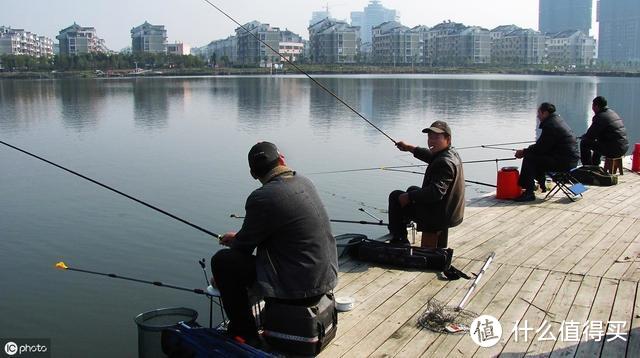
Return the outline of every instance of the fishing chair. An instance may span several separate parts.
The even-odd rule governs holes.
[[[584,196],[582,194],[588,189],[583,184],[573,177],[572,173],[575,169],[575,168],[565,172],[548,172],[547,174],[551,179],[554,185],[545,197],[545,200],[555,195],[556,193],[561,192],[565,194],[567,198],[573,202]]]

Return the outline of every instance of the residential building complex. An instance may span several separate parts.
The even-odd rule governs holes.
[[[640,61],[640,2],[637,0],[599,0],[598,5],[597,20],[599,23],[599,38],[598,57],[599,61],[604,63],[633,64],[637,65]]]
[[[539,31],[544,34],[549,33],[556,33],[568,30],[579,30],[588,36],[591,28],[592,18],[592,0],[539,0]],[[629,0],[636,2],[638,0]]]
[[[65,55],[75,55],[87,53],[108,53],[109,51],[105,45],[104,39],[98,38],[95,27],[83,27],[75,23],[74,24],[64,29],[60,30],[59,35],[55,38],[59,40],[60,54]]]
[[[355,63],[358,57],[360,41],[360,28],[356,26],[352,26],[345,22],[327,18],[309,27],[309,54],[311,62],[328,64],[333,63]]]
[[[356,26],[360,28],[360,39],[363,44],[372,42],[372,28],[386,22],[399,20],[395,10],[385,8],[381,5],[379,0],[371,0],[369,4],[361,11],[351,12],[351,25]]]
[[[279,53],[286,57],[288,59],[293,62],[297,61],[300,57],[304,55],[304,51],[305,43],[301,36],[286,29],[280,32]]]
[[[545,54],[546,37],[539,32],[531,29],[523,29],[514,25],[498,26],[490,32],[491,42],[491,62],[496,64],[517,65],[535,65],[543,63]]]
[[[167,54],[178,55],[190,55],[191,53],[191,48],[190,46],[180,42],[174,42],[176,43],[171,43],[167,44],[166,49],[167,47]]]
[[[570,66],[578,66],[591,65],[594,59],[596,44],[595,39],[578,30],[570,30],[548,35],[546,43],[546,62],[550,64]]]
[[[167,32],[164,25],[153,25],[145,21],[143,24],[131,29],[132,47],[132,53],[136,54],[141,53],[167,53]]]
[[[436,48],[434,62],[435,65],[467,65],[484,64],[490,62],[491,48],[490,35],[489,30],[479,27],[473,26],[435,38]]]
[[[373,27],[372,32],[372,62],[379,64],[408,65],[413,65],[422,64],[424,56],[423,51],[424,35],[428,28],[423,26],[418,26],[414,28],[409,28],[395,21],[389,21]]]
[[[10,27],[0,26],[0,54],[21,55],[26,55],[38,57],[48,57],[53,55],[53,40],[44,36],[38,36],[37,34],[21,29],[13,29]]]
[[[265,43],[275,50],[279,49],[280,39],[280,29],[276,27],[272,27],[268,24],[264,24],[257,21],[253,21],[246,24],[242,27],[236,29],[237,44],[238,64],[245,65],[259,65],[262,67],[268,67],[275,63],[280,63],[280,57],[265,45]],[[256,37],[263,41],[264,43],[260,42]]]

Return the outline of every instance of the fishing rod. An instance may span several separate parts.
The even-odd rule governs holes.
[[[465,179],[465,183],[466,182],[474,184],[486,186],[496,188],[498,187],[495,185],[485,183],[476,181],[468,180]],[[423,175],[425,174],[421,172],[412,171],[397,169],[386,169],[384,170],[399,172],[409,173]]]
[[[384,222],[383,221],[383,220],[377,217],[368,211],[361,207],[361,208],[357,209],[362,212],[376,220],[380,223]]]
[[[387,223],[385,223],[381,220],[378,222],[363,221],[351,220],[347,220],[331,219],[328,221],[338,223],[348,223],[357,224],[370,225],[387,226]],[[231,219],[232,218],[239,219],[243,219],[246,217],[242,216],[239,216],[235,214],[230,214]]]
[[[463,147],[454,147],[456,150],[473,149],[490,147],[497,146],[501,146],[517,144],[524,144],[533,143],[536,141],[521,141],[517,142],[501,143],[493,144],[479,145]]]
[[[350,169],[331,171],[316,172],[308,173],[308,175],[315,175],[332,174],[354,172],[366,171],[383,170],[387,170],[392,171],[395,169],[411,168],[424,167],[429,165],[427,164],[415,164],[411,165],[385,166],[364,168]],[[462,164],[469,164],[483,163],[505,161],[519,160],[516,158],[497,158],[495,159],[488,159],[467,161],[463,161]]]
[[[67,271],[72,271],[107,277],[125,280],[134,282],[147,284],[156,286],[169,288],[193,293],[210,297],[219,297],[219,292],[215,292],[218,290],[213,290],[210,293],[208,290],[199,288],[189,288],[168,284],[162,282],[156,281],[151,281],[135,278],[123,276],[112,273],[106,273],[71,267],[69,267],[62,261],[55,264],[55,268]]]
[[[102,187],[125,197],[154,210],[170,217],[218,239],[222,239],[222,235],[217,234],[190,222],[153,205],[143,201],[123,192],[84,175],[62,166],[44,158],[12,145],[0,140],[0,144],[4,145],[37,159],[56,167]]]
[[[398,143],[395,140],[350,105],[321,83],[307,73],[287,57],[282,54],[249,30],[220,8],[208,0],[203,0],[241,28],[248,34],[272,51],[286,62],[308,78],[314,83],[337,100],[378,131],[390,140],[396,145]]]
[[[505,148],[496,146],[483,146],[483,148],[498,150],[513,151],[517,151],[518,149],[509,148]]]

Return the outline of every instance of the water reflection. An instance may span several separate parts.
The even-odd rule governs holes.
[[[558,113],[562,116],[572,129],[577,136],[584,134],[588,128],[588,124],[592,115],[590,108],[591,100],[595,97],[596,87],[596,78],[555,78],[543,77],[538,82],[538,103],[547,102],[553,103],[556,107]]]
[[[98,122],[106,95],[106,91],[101,82],[90,80],[61,80],[57,82],[58,86],[58,94],[61,101],[61,108],[62,120],[65,127],[81,131],[95,127]]]
[[[170,117],[169,113],[173,105],[177,112],[175,117],[179,118],[184,110],[184,105],[185,97],[190,98],[190,85],[188,81],[176,79],[137,79],[133,81],[134,118],[134,122],[137,127],[148,129],[159,129],[167,127]]]
[[[53,103],[55,95],[55,82],[49,81],[0,80],[0,115],[0,129],[4,132],[13,132],[27,128],[31,125],[41,121],[47,121],[51,116],[51,112],[55,107]]]
[[[621,79],[615,78],[604,81],[600,81],[597,86],[597,94],[607,97],[608,105],[618,113],[623,119],[627,132],[630,145],[628,153],[631,153],[634,149],[634,143],[640,143],[640,103],[638,100],[640,97],[640,80],[636,79]]]

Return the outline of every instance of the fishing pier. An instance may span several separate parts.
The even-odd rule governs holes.
[[[437,333],[420,327],[417,322],[431,297],[454,308],[465,294],[472,280],[442,281],[436,273],[397,269],[354,261],[343,254],[340,261],[340,280],[335,296],[352,296],[355,300],[354,310],[340,314],[337,336],[322,353],[322,357],[348,356],[401,357],[488,357],[492,356],[515,357],[529,356],[574,357],[598,356],[607,357],[640,357],[640,175],[626,170],[618,185],[607,187],[590,187],[581,200],[572,202],[560,193],[543,202],[539,193],[536,202],[524,203],[498,200],[492,195],[467,202],[464,223],[450,230],[449,244],[454,250],[454,266],[470,275],[478,272],[491,252],[495,252],[495,258],[464,308],[480,315],[490,315],[498,319],[502,327],[502,336],[496,344],[488,348],[481,347],[472,340],[469,332],[458,334]]]

